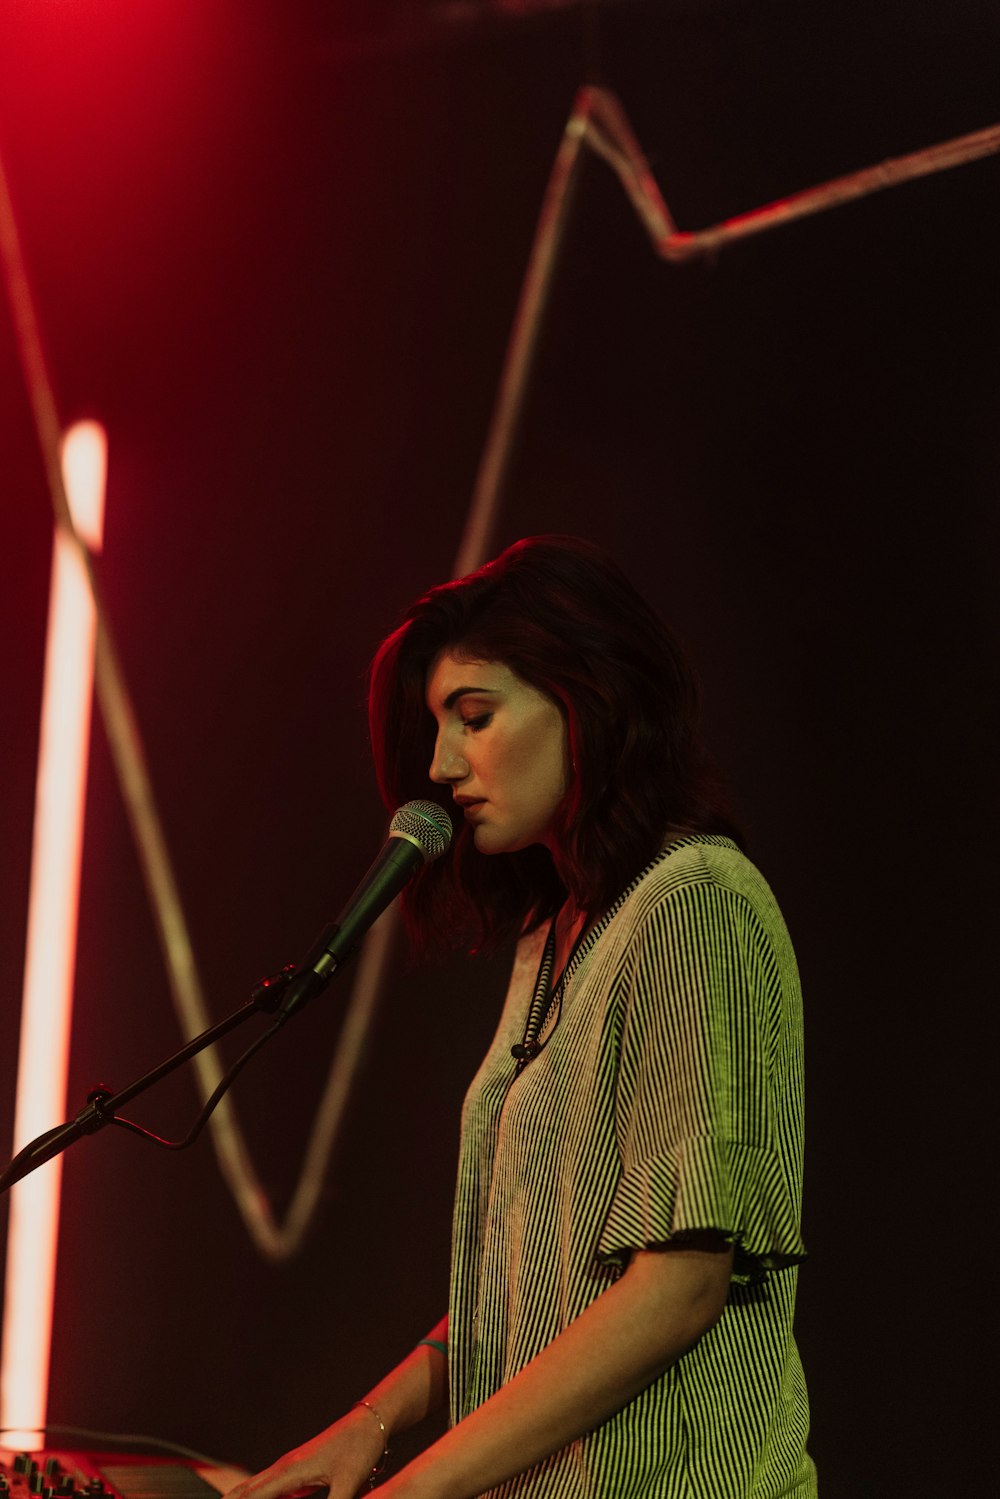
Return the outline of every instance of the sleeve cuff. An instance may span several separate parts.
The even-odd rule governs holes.
[[[684,1231],[714,1229],[736,1245],[733,1279],[742,1284],[761,1280],[765,1274],[802,1262],[806,1253],[799,1232],[798,1211],[777,1159],[770,1151],[722,1139],[699,1137],[683,1140],[665,1156],[629,1169],[618,1184],[597,1245],[597,1259],[604,1264],[622,1263],[630,1250],[665,1243]]]

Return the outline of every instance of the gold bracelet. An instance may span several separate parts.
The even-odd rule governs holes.
[[[374,1480],[385,1470],[389,1457],[389,1443],[387,1429],[378,1411],[368,1400],[363,1399],[354,1402],[354,1407],[363,1407],[371,1413],[378,1423],[383,1441],[383,1453],[378,1462],[372,1470],[369,1480],[370,1487],[374,1487]]]

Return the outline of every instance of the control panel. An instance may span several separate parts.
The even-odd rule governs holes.
[[[0,1499],[217,1499],[226,1484],[214,1481],[217,1471],[178,1459],[127,1454],[55,1451],[7,1452],[0,1448]]]

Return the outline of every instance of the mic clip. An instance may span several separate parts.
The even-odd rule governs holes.
[[[256,1008],[268,1013],[274,1013],[278,1008],[292,978],[297,970],[295,964],[288,964],[277,972],[261,979],[251,990],[250,1001]]]

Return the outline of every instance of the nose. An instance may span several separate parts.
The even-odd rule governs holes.
[[[429,770],[429,779],[438,784],[450,784],[457,783],[465,779],[469,773],[468,763],[462,754],[450,744],[447,734],[440,733],[436,740],[431,764]]]

